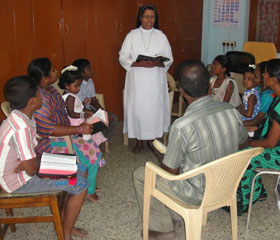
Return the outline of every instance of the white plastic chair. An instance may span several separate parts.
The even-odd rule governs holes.
[[[201,239],[201,232],[202,224],[206,224],[207,217],[207,213],[225,206],[230,206],[231,213],[232,239],[237,240],[237,211],[236,192],[240,181],[252,157],[260,154],[265,149],[258,147],[238,152],[224,157],[179,175],[174,175],[169,173],[158,166],[151,162],[146,162],[144,192],[143,227],[143,239],[147,240],[148,238],[149,215],[151,198],[152,196],[160,201],[168,207],[182,216],[185,222],[186,240],[197,240]],[[174,199],[155,188],[157,179],[156,176],[158,175],[165,179],[171,181],[186,180],[200,174],[204,174],[206,183],[204,197],[200,206],[191,206],[186,203]]]

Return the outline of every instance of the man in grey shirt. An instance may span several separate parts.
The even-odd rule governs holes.
[[[175,121],[172,125],[169,138],[169,144],[163,160],[160,164],[163,169],[173,174],[180,174],[196,168],[202,165],[238,151],[239,145],[243,144],[248,138],[248,134],[242,122],[239,112],[231,105],[225,102],[213,101],[212,97],[208,95],[209,81],[209,73],[201,61],[187,61],[180,65],[178,73],[181,95],[186,99],[189,104],[183,116]],[[205,187],[205,179],[203,175],[199,175],[190,179],[183,181],[169,181],[159,178],[156,187],[167,194],[173,197],[192,205],[200,205],[203,198]],[[176,239],[176,233],[173,226],[172,220],[180,220],[180,216],[166,207],[160,202],[152,197],[151,202],[149,232],[149,239]],[[139,167],[134,173],[133,178],[141,214],[143,210],[144,167]]]

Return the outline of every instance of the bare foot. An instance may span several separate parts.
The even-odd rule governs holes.
[[[95,193],[94,194],[88,195],[87,196],[88,199],[94,203],[95,203],[99,200],[99,196]]]
[[[84,230],[86,229],[78,228],[74,227],[72,231],[72,235],[76,237],[84,238],[88,237],[88,231]]]
[[[96,186],[96,192],[100,192],[100,188]]]
[[[137,140],[135,147],[132,149],[132,152],[136,154],[140,153],[140,152],[143,148],[143,141],[141,140]]]

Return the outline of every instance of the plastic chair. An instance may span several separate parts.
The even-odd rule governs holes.
[[[173,101],[174,97],[174,92],[176,88],[176,84],[174,79],[167,71],[167,78],[169,85],[169,97],[170,113],[172,114]],[[124,140],[124,145],[128,145],[128,134],[127,132],[123,134]],[[164,133],[164,144],[167,145],[168,141],[168,133]],[[124,98],[124,89],[123,91],[123,100]]]
[[[254,177],[252,181],[251,188],[250,198],[249,203],[248,213],[247,220],[246,231],[246,235],[247,235],[249,227],[250,218],[252,209],[252,205],[254,190],[255,181],[257,177],[263,174],[269,174],[276,175],[280,176],[280,170],[272,169],[257,168],[256,167],[255,172],[257,172],[257,173]],[[280,200],[279,197],[278,189],[277,189],[280,178],[278,177],[276,184],[275,191],[277,201],[279,201]],[[279,202],[278,204],[278,208],[280,209]]]
[[[271,60],[269,59],[277,58],[277,50],[274,43],[268,42],[245,42],[243,46],[243,51],[245,51],[250,53],[254,55],[257,64],[261,62]]]
[[[206,224],[207,217],[207,213],[219,208],[226,206],[230,206],[231,212],[232,239],[237,240],[237,213],[236,192],[240,181],[251,159],[262,152],[264,148],[252,148],[247,150],[241,151],[224,157],[179,175],[174,175],[167,172],[158,166],[151,162],[146,162],[145,174],[144,197],[143,222],[143,239],[148,240],[149,213],[150,209],[150,201],[152,196],[160,201],[168,207],[179,214],[184,218],[185,224],[186,240],[196,240],[201,239],[201,232],[202,224]],[[155,188],[157,178],[155,177],[158,175],[170,181],[185,180],[200,174],[204,174],[206,182],[204,196],[200,206],[191,206],[186,203],[174,199]]]
[[[0,208],[5,209],[7,217],[2,216],[0,217],[0,240],[4,240],[5,235],[9,227],[12,232],[16,231],[15,223],[28,223],[49,222],[53,222],[57,236],[57,239],[62,240],[64,239],[63,229],[60,214],[60,209],[62,209],[63,202],[62,191],[53,191],[49,192],[23,194],[19,194],[0,192]],[[30,207],[49,207],[51,214],[43,216],[14,216],[13,208],[27,208]],[[1,227],[2,223],[4,227]],[[59,199],[58,197],[62,197]]]

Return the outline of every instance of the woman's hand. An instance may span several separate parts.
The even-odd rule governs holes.
[[[82,130],[81,133],[82,134],[91,134],[91,133],[93,129],[93,125],[89,124],[85,122],[83,123],[79,126]]]

